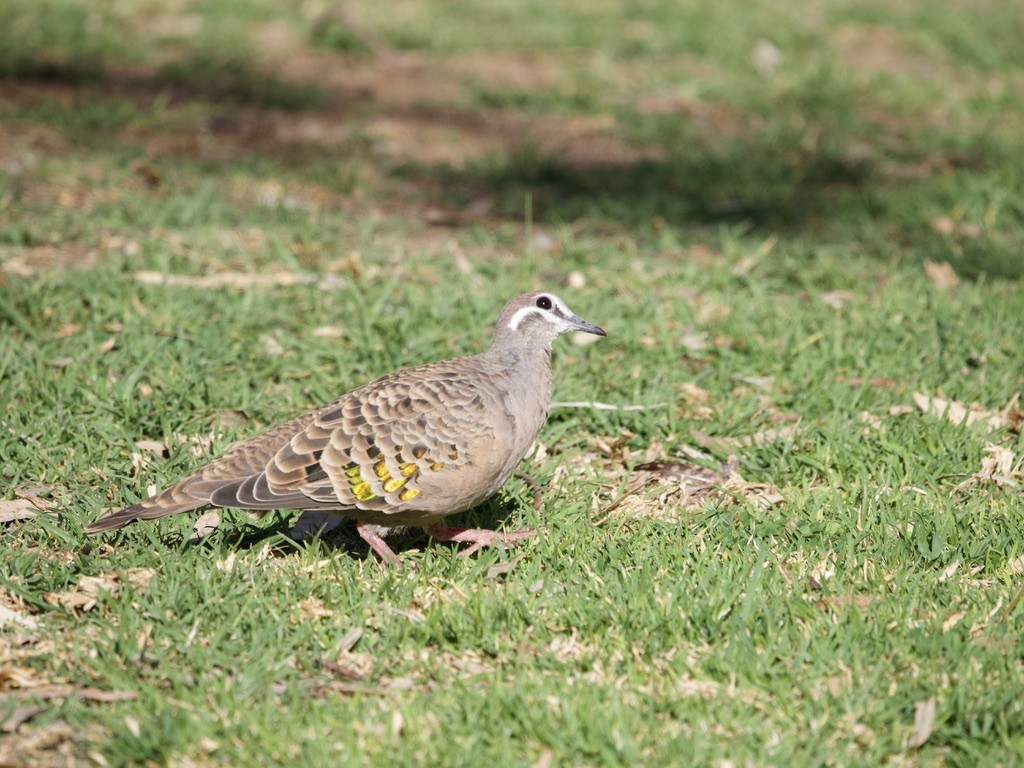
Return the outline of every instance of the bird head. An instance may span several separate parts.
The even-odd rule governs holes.
[[[549,291],[535,291],[518,296],[507,303],[501,313],[495,331],[495,343],[513,341],[526,341],[549,348],[552,341],[566,332],[577,331],[602,336],[607,335],[600,327],[583,319],[571,311],[561,298]]]

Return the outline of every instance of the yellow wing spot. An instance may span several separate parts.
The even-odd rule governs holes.
[[[389,479],[390,475],[386,466],[386,462],[382,460],[376,463],[373,468],[374,472],[379,479],[384,480]]]
[[[422,446],[418,446],[413,449],[413,454],[416,459],[421,459],[426,453],[426,449]]]
[[[371,486],[361,479],[360,468],[356,463],[352,462],[342,468],[348,480],[352,492],[358,501],[365,501],[374,498],[375,494]]]
[[[374,498],[375,495],[370,485],[364,482],[360,482],[352,486],[352,491],[358,500],[365,501]]]
[[[399,495],[399,499],[403,502],[407,502],[417,497],[422,492],[418,489],[408,488],[402,491]]]
[[[388,493],[394,492],[403,486],[406,481],[403,479],[389,478],[383,482],[383,489]]]
[[[403,477],[408,477],[412,475],[417,469],[417,465],[410,463],[404,463],[400,466],[400,470]]]
[[[436,472],[444,468],[446,463],[437,461],[431,464],[431,469]]]

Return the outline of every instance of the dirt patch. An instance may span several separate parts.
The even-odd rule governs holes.
[[[941,83],[948,82],[952,73],[946,61],[917,50],[897,32],[891,28],[878,25],[845,24],[839,26],[832,32],[831,41],[838,53],[841,61],[849,68],[870,76],[885,75],[909,77],[925,83]]]
[[[734,106],[723,103],[711,103],[695,98],[683,88],[666,89],[640,95],[633,104],[639,113],[651,115],[676,115],[692,124],[698,134],[704,136],[731,139],[739,137],[748,130],[747,124],[750,118]]]
[[[16,176],[35,166],[41,157],[51,157],[65,154],[69,148],[69,144],[59,131],[46,125],[0,121],[0,172]],[[0,108],[5,108],[17,102],[15,96],[0,89]]]
[[[444,68],[448,74],[465,83],[490,87],[530,91],[563,87],[571,84],[570,69],[583,66],[583,62],[570,60],[566,55],[554,55],[546,52],[526,51],[473,51],[453,55],[444,60]]]
[[[80,244],[69,243],[58,246],[46,245],[31,247],[21,247],[9,252],[0,249],[0,275],[30,276],[43,272],[59,271],[71,267],[93,268],[99,264],[101,254],[98,249],[86,247]]]

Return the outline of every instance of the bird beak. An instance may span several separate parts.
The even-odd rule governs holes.
[[[599,336],[606,336],[606,332],[602,328],[583,319],[573,314],[568,320],[572,330],[575,330]]]

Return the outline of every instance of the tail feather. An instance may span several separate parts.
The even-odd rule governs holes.
[[[180,493],[169,493],[178,489],[172,488],[155,496],[100,518],[87,525],[84,531],[88,534],[95,534],[117,530],[138,520],[150,520],[183,512],[193,511],[209,505],[208,500],[183,497]]]

